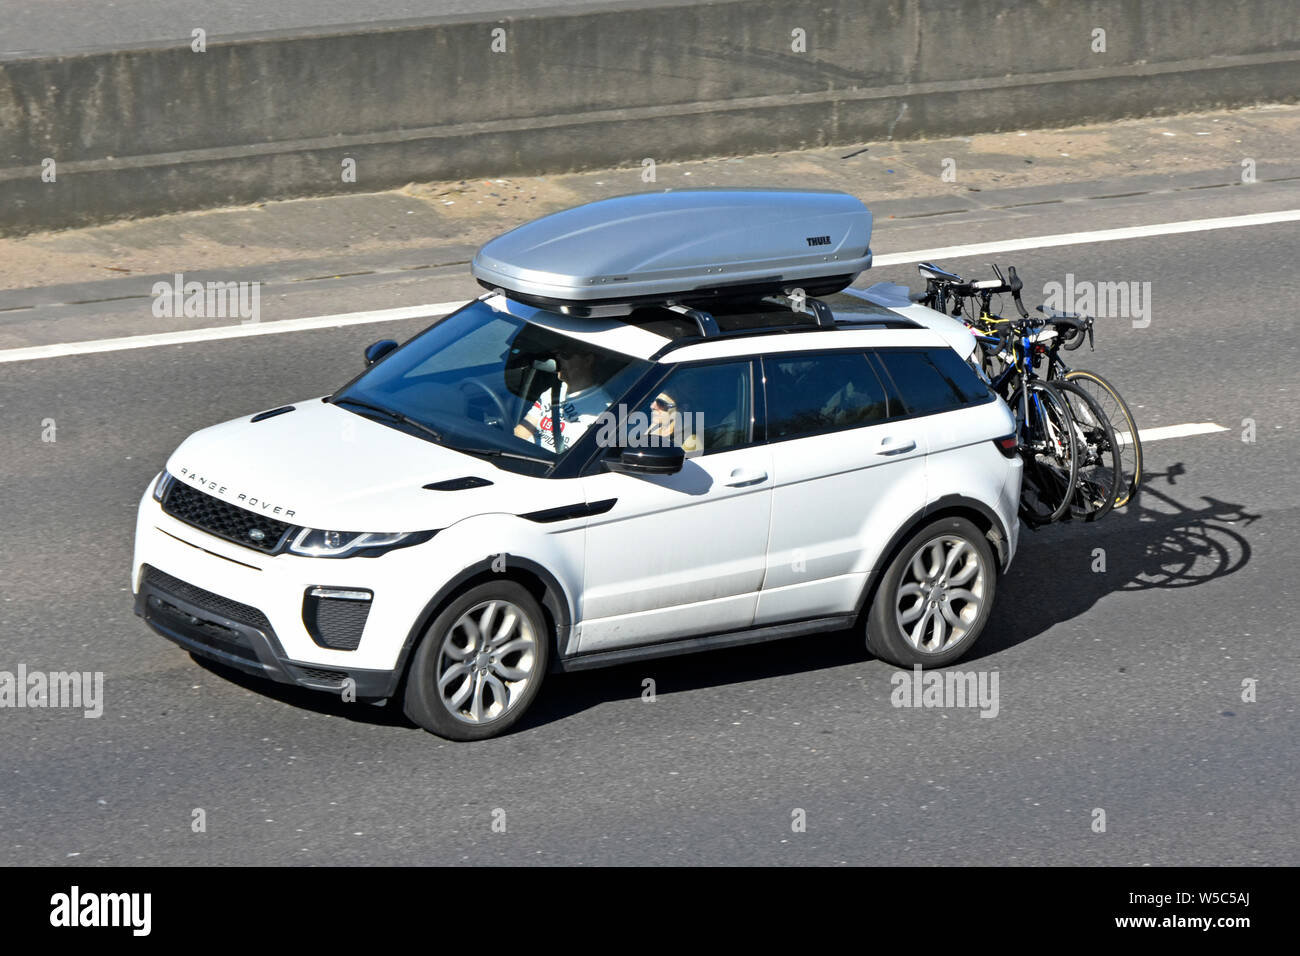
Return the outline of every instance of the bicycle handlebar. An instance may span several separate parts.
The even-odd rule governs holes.
[[[966,281],[928,261],[918,267],[927,280],[929,292],[920,298],[926,298],[938,287],[945,289],[946,293],[959,299],[978,296],[987,312],[990,297],[1010,292],[1024,327],[1040,327],[1052,325],[1063,331],[1061,345],[1069,351],[1080,347],[1086,334],[1091,344],[1093,333],[1092,318],[1048,311],[1042,305],[1037,308],[1048,317],[1032,321],[1021,297],[1023,284],[1014,266],[1008,266],[1006,277],[996,264],[991,265],[997,279]],[[1066,335],[1063,329],[1070,329]]]
[[[1028,313],[1023,304],[1020,293],[1023,285],[1017,274],[1014,266],[1008,266],[1008,272],[1010,279],[1010,290],[1017,309],[1023,319],[1028,319]]]

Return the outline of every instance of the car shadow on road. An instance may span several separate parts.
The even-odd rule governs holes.
[[[954,667],[1012,648],[1088,611],[1097,601],[1114,592],[1194,587],[1240,571],[1251,560],[1252,546],[1241,530],[1258,519],[1241,505],[1205,496],[1195,508],[1178,501],[1174,493],[1185,466],[1174,464],[1165,472],[1147,475],[1135,500],[1097,524],[1070,523],[1021,534],[1019,551],[1009,573],[1001,579],[993,615],[976,649]],[[872,659],[857,628],[582,672],[548,675],[540,695],[513,733],[565,719],[606,702],[641,697],[647,677],[654,680],[656,693],[679,693],[858,664]],[[339,696],[272,683],[195,657],[204,668],[247,689],[299,708],[369,724],[413,728],[396,699],[384,707],[344,702]]]
[[[952,666],[959,667],[1038,637],[1056,625],[1083,615],[1102,598],[1114,592],[1194,587],[1240,571],[1251,559],[1252,547],[1241,530],[1258,519],[1241,505],[1205,496],[1197,506],[1181,503],[1174,493],[1186,467],[1175,463],[1165,472],[1148,475],[1135,499],[1096,524],[1069,522],[1036,532],[1022,531],[1019,550],[1011,570],[1001,580],[992,618],[974,651]],[[519,729],[565,718],[609,700],[640,696],[645,678],[654,678],[656,693],[688,691],[856,664],[872,659],[857,629],[620,666],[606,670],[553,676]]]
[[[190,655],[193,661],[210,673],[251,692],[292,706],[324,715],[344,717],[359,723],[384,726],[416,726],[404,716],[400,706],[381,706],[360,702],[345,701],[340,693],[316,691],[271,681],[196,655]]]

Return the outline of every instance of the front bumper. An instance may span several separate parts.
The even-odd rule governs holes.
[[[145,564],[135,602],[135,611],[154,631],[192,653],[256,676],[311,689],[341,694],[350,679],[356,699],[377,700],[391,697],[399,679],[398,671],[327,667],[289,659],[267,618],[254,608],[233,602]]]

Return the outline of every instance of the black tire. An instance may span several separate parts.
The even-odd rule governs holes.
[[[1118,455],[1118,443],[1109,419],[1097,401],[1084,389],[1068,380],[1053,383],[1069,404],[1074,421],[1079,464],[1070,507],[1072,517],[1084,521],[1095,521],[1105,517],[1112,510],[1124,480]]]
[[[1142,449],[1137,425],[1128,406],[1113,385],[1099,374],[1084,370],[1071,370],[1063,376],[1064,380],[1081,387],[1101,405],[1102,410],[1110,420],[1120,442],[1119,450],[1120,466],[1123,476],[1116,498],[1115,507],[1123,507],[1136,492],[1142,478]]]
[[[438,736],[457,741],[483,740],[504,733],[522,717],[537,695],[549,662],[550,640],[543,611],[529,592],[520,584],[509,581],[494,581],[471,588],[452,602],[431,622],[413,655],[406,677],[404,711],[413,722]],[[516,616],[517,629],[507,632],[505,626],[512,611]],[[512,682],[507,675],[526,672],[526,678]],[[504,633],[494,655],[491,639]],[[484,642],[480,626],[486,623],[490,638]],[[442,688],[438,678],[449,676]],[[469,695],[458,701],[461,691]]]
[[[1030,393],[1030,421],[1024,421],[1019,387],[1009,398],[1008,402],[1017,420],[1021,456],[1025,466],[1020,503],[1020,516],[1026,524],[1036,527],[1057,521],[1068,514],[1078,470],[1078,451],[1068,403],[1055,387],[1040,380],[1031,380],[1024,386]]]
[[[990,543],[973,521],[956,516],[938,519],[922,527],[896,552],[878,585],[866,621],[865,637],[868,650],[880,659],[899,666],[941,667],[965,655],[977,640],[990,615],[996,590],[998,568]],[[932,573],[942,572],[945,561],[951,562],[951,549],[959,540],[967,546],[956,555],[961,563],[953,565],[947,575]],[[928,593],[925,585],[912,589],[913,582],[924,579],[919,570],[925,570],[934,583]],[[936,613],[941,617],[950,642],[939,643]],[[962,583],[962,576],[973,560],[977,565],[977,577]],[[977,604],[954,593],[959,590],[971,590],[978,599]],[[954,617],[961,621],[962,635],[954,637]],[[908,617],[920,607],[920,619]],[[913,643],[919,622],[920,639]],[[926,649],[926,636],[935,647]],[[927,608],[927,602],[937,598],[936,602]]]

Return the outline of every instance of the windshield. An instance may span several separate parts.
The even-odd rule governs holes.
[[[580,437],[645,371],[649,363],[612,352],[496,310],[480,300],[441,321],[388,356],[332,399],[346,408],[401,426],[410,425],[416,434],[468,453],[502,456],[522,456],[550,464],[574,446]]]

